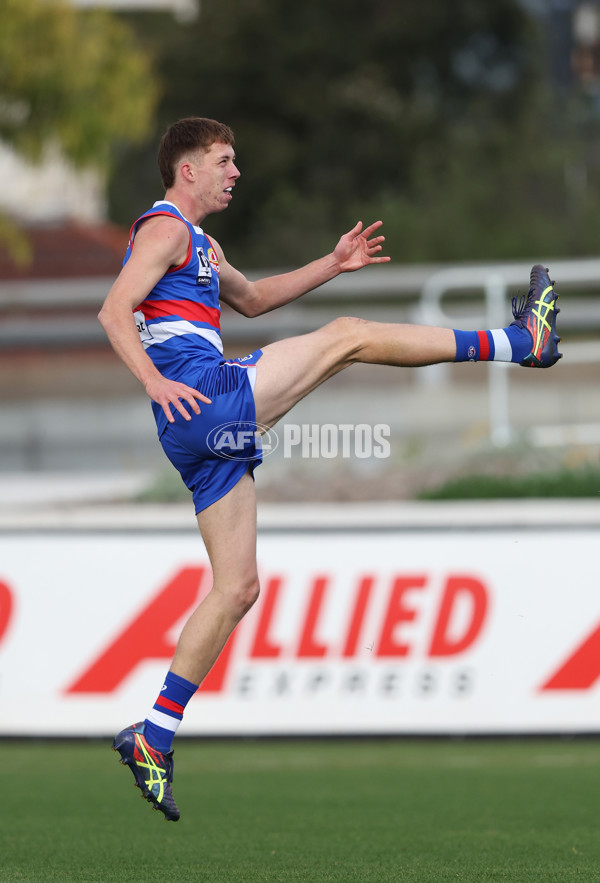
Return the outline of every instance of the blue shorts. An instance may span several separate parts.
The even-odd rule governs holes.
[[[261,436],[257,433],[256,414],[253,392],[256,365],[263,353],[260,349],[243,358],[227,360],[200,370],[194,387],[211,399],[211,405],[200,402],[201,412],[198,416],[191,412],[191,420],[187,421],[173,408],[175,423],[169,423],[159,438],[167,456],[180,473],[185,484],[192,492],[196,514],[226,495],[247,471],[251,473],[262,461]]]

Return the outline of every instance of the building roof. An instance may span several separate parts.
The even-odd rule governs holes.
[[[0,284],[5,281],[50,280],[72,278],[116,277],[121,268],[128,240],[128,232],[109,223],[85,224],[65,220],[54,224],[30,225],[21,228],[21,232],[28,238],[32,252],[31,261],[21,267],[4,244],[0,242]]]

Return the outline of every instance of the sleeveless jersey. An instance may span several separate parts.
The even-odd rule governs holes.
[[[219,265],[215,249],[203,230],[186,219],[175,205],[166,201],[160,201],[133,223],[130,233],[129,243],[123,264],[129,260],[138,226],[148,218],[163,215],[177,218],[187,226],[190,236],[188,251],[183,263],[170,269],[157,283],[145,300],[135,308],[134,314],[141,342],[159,370],[171,378],[178,362],[184,369],[192,355],[220,356],[223,350],[220,332]]]
[[[220,332],[219,265],[216,251],[202,229],[186,219],[175,205],[167,201],[159,201],[132,224],[128,246],[123,263],[127,263],[131,255],[137,229],[147,218],[163,215],[177,218],[187,226],[190,236],[187,256],[180,266],[171,268],[158,282],[142,303],[135,308],[134,314],[141,342],[160,373],[167,378],[180,381],[193,388],[198,388],[199,377],[207,368],[223,363],[223,349]],[[152,408],[160,437],[167,426],[167,420],[162,408],[152,401]]]
[[[256,414],[251,376],[262,353],[258,350],[242,359],[224,360],[220,333],[219,264],[215,249],[201,228],[188,221],[174,204],[160,200],[132,225],[128,247],[123,264],[131,257],[137,228],[148,218],[163,215],[176,218],[187,226],[190,238],[185,260],[178,266],[170,268],[134,312],[140,339],[147,353],[163,376],[199,390],[212,400],[210,405],[202,406],[200,414],[187,421],[173,408],[174,423],[170,424],[162,408],[155,401],[151,402],[159,437],[167,456],[179,471],[185,483],[192,492],[197,513],[225,495],[248,470],[252,472],[262,459],[262,449],[256,431]],[[225,427],[244,428],[245,436],[242,452],[236,446],[234,457],[211,448],[209,439]]]

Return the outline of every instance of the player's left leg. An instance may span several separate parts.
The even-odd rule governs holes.
[[[122,763],[129,766],[144,797],[169,820],[178,821],[180,814],[171,790],[173,775],[173,753],[171,744],[186,705],[214,663],[233,629],[257,598],[259,589],[256,560],[256,508],[254,483],[250,474],[246,472],[228,493],[198,514],[198,522],[213,571],[213,587],[186,623],[181,633],[170,669],[156,701],[145,720],[121,731],[113,742],[113,748],[121,754]]]
[[[186,622],[179,638],[171,669],[177,675],[199,685],[213,665],[232,631],[257,599],[259,590],[256,556],[256,501],[254,480],[247,471],[228,493],[197,515],[198,524],[211,565],[213,577],[213,588]]]

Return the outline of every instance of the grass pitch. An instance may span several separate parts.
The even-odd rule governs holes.
[[[0,742],[2,758],[2,799],[0,803],[0,881],[119,881],[244,883],[356,881],[362,883],[449,881],[600,881],[600,838],[598,834],[598,806],[600,791],[600,741],[404,741],[202,742],[178,740],[174,792],[183,816],[178,823],[165,822],[138,794],[132,776],[105,742]]]

